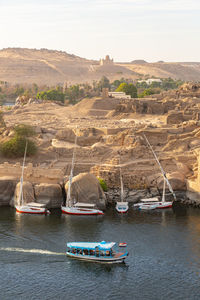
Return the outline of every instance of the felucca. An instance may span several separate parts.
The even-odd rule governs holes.
[[[129,207],[128,206],[128,202],[124,201],[124,191],[123,180],[121,170],[121,166],[120,168],[120,181],[121,189],[120,198],[121,196],[121,201],[117,202],[116,205],[116,210],[120,213],[125,213],[127,212]]]
[[[63,206],[61,207],[62,213],[66,214],[75,215],[102,215],[104,214],[103,211],[96,209],[94,204],[78,202],[73,201],[71,198],[71,188],[73,176],[74,167],[76,150],[77,144],[77,136],[75,136],[75,146],[73,152],[71,169],[68,184],[68,189],[67,193],[66,206]]]
[[[160,163],[158,158],[156,154],[148,140],[145,134],[144,133],[144,137],[147,143],[153,154],[155,159],[158,164],[162,174],[163,178],[163,190],[162,199],[160,202],[157,197],[152,198],[142,199],[141,202],[138,203],[133,206],[140,208],[138,209],[145,209],[143,210],[152,209],[158,209],[171,208],[173,203],[173,201],[166,201],[165,198],[165,188],[167,183],[168,187],[174,198],[174,200],[176,200],[176,196],[169,181],[163,168]]]
[[[18,198],[17,205],[15,205],[16,210],[18,213],[37,214],[43,214],[50,213],[43,204],[38,203],[34,202],[31,202],[24,204],[23,191],[23,181],[25,162],[27,150],[27,140],[26,142],[24,156],[22,170],[22,172],[20,180],[20,189]]]

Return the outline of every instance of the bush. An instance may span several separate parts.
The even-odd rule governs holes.
[[[63,103],[64,103],[65,95],[65,94],[58,90],[53,89],[51,90],[46,91],[38,92],[36,98],[39,99],[46,100],[59,101]]]
[[[0,146],[0,150],[3,156],[11,158],[19,157],[23,157],[24,155],[25,148],[26,144],[26,140],[28,142],[27,147],[27,156],[32,155],[33,155],[37,152],[37,148],[34,142],[26,139],[26,138],[21,136],[21,137],[16,135],[11,139],[10,140],[5,142]]]
[[[30,137],[35,135],[36,134],[32,126],[23,124],[20,124],[14,127],[14,129],[15,135],[21,137]]]
[[[108,190],[106,182],[101,178],[98,178],[100,185],[104,192],[106,192]]]
[[[25,149],[26,143],[27,141],[27,156],[33,155],[37,152],[37,148],[36,144],[32,141],[27,138],[33,136],[34,136],[35,132],[33,128],[30,125],[20,124],[14,127],[15,136],[8,141],[5,142],[0,145],[0,151],[3,156],[12,158],[19,157],[23,157]]]

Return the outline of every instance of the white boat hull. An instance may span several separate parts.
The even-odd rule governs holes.
[[[153,204],[147,205],[148,204],[143,204],[139,206],[139,209],[142,210],[152,210],[157,208],[157,204]]]
[[[45,208],[35,207],[34,207],[23,205],[21,206],[17,206],[15,207],[17,212],[20,213],[35,214],[45,214],[50,212]]]
[[[172,202],[170,201],[166,202],[162,202],[154,203],[138,203],[137,207],[142,210],[160,209],[171,208],[172,206]]]
[[[104,215],[103,211],[96,209],[83,208],[73,207],[69,207],[63,206],[61,207],[62,213],[66,214],[77,215]]]
[[[118,255],[111,257],[98,257],[86,255],[85,256],[76,254],[73,254],[69,252],[66,252],[67,256],[76,259],[83,260],[89,262],[106,263],[112,264],[115,263],[122,263],[127,258],[128,254],[126,255],[116,256]]]
[[[126,213],[128,211],[129,207],[127,202],[117,202],[116,204],[116,208],[117,212],[122,213]]]
[[[170,201],[168,202],[159,202],[157,205],[157,209],[171,208],[173,203],[174,202]]]

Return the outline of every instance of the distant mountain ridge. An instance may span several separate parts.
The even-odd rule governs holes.
[[[17,83],[28,83],[47,84],[49,85],[66,82],[70,83],[91,82],[94,80],[98,80],[104,75],[111,80],[118,79],[122,77],[135,79],[142,76],[169,77],[176,79],[180,79],[188,81],[200,81],[200,62],[194,62],[191,63],[187,62],[167,63],[163,62],[151,63],[145,63],[141,59],[141,65],[138,60],[131,63],[116,63],[108,65],[100,65],[98,61],[82,58],[73,54],[69,54],[63,51],[43,49],[11,48],[7,48],[0,50],[0,79],[8,82],[12,84]]]

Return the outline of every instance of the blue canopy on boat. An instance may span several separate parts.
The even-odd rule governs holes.
[[[93,243],[89,242],[77,242],[67,243],[67,247],[72,248],[83,248],[88,249],[95,250],[96,246],[97,248],[98,246],[99,250],[108,250],[112,248],[116,243],[114,242],[108,242],[108,243],[104,241],[100,242]]]

